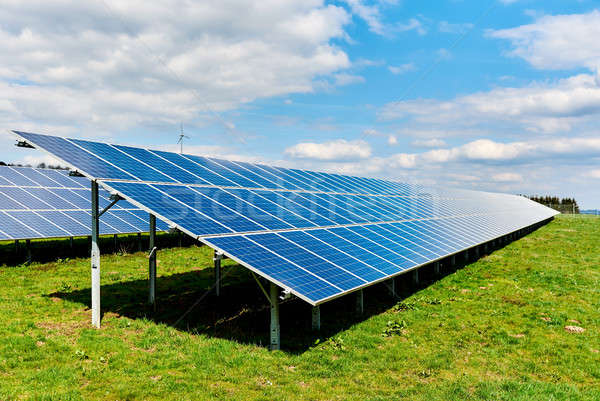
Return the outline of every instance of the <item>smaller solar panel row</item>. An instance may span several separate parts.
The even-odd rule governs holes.
[[[69,176],[67,171],[1,166],[0,171],[0,240],[26,239],[81,236],[90,235],[91,216],[90,181],[83,177]],[[148,231],[148,213],[122,200],[102,216],[100,223],[100,234],[122,234]],[[100,205],[103,209],[110,203],[108,191],[99,190]],[[163,231],[168,229],[167,224],[157,220],[157,229]]]

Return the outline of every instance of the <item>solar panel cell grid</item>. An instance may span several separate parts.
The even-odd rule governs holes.
[[[309,251],[287,240],[276,234],[256,234],[247,237],[261,245],[272,252],[310,272],[341,289],[345,290],[360,286],[366,282]]]
[[[208,240],[212,245],[242,260],[250,266],[260,266],[260,271],[277,281],[288,287],[295,288],[302,295],[310,300],[315,301],[341,293],[341,290],[328,283],[316,276],[296,265],[288,262],[272,252],[256,243],[246,238],[239,236],[233,237],[219,237]]]
[[[10,167],[0,166],[0,179],[6,176],[12,177],[15,181],[27,184],[21,187],[14,185],[0,185],[0,211],[5,211],[0,222],[1,239],[21,239],[48,238],[89,235],[90,231],[91,216],[89,212],[91,207],[90,196],[90,183],[88,179],[80,177],[69,177],[67,171],[42,169],[35,169],[27,167]],[[141,232],[148,230],[148,213],[142,212],[141,218],[122,208],[135,208],[130,203],[120,200],[105,217],[113,223],[101,222],[101,234]],[[102,207],[109,204],[109,192],[101,189],[100,194]],[[158,230],[169,229],[163,222],[157,222]],[[62,213],[57,210],[69,210],[69,212]],[[19,181],[20,176],[24,181]]]

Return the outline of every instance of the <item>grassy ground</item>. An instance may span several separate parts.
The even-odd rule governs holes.
[[[247,271],[226,261],[224,293],[219,300],[205,291],[212,283],[211,254],[208,248],[172,248],[159,252],[158,309],[155,313],[144,304],[147,296],[147,260],[142,253],[103,256],[102,263],[103,328],[98,331],[89,327],[89,261],[85,259],[63,259],[52,263],[0,267],[0,399],[76,400],[80,399],[135,400],[242,399],[413,400],[600,400],[600,217],[562,216],[539,230],[467,266],[434,281],[432,275],[424,271],[425,283],[416,289],[403,279],[401,301],[392,300],[383,287],[373,287],[365,292],[365,316],[354,314],[354,297],[348,296],[322,306],[322,332],[310,333],[310,308],[297,300],[281,305],[283,351],[270,352],[263,346],[268,337],[268,311],[264,297]],[[583,333],[569,333],[564,326],[584,327]]]

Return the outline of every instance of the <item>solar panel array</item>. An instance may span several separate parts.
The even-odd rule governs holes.
[[[70,139],[20,132],[14,132],[26,141],[47,151],[139,206],[230,257],[245,266],[314,305],[367,286],[550,218],[557,212],[519,196],[460,190],[439,190],[384,180],[307,171],[188,155],[74,139]]]
[[[8,240],[65,237],[84,236],[90,235],[91,219],[90,182],[88,178],[69,175],[68,171],[25,167],[0,166],[0,240]],[[118,234],[144,232],[148,230],[148,213],[125,201],[121,201],[101,217],[100,234]],[[99,191],[100,205],[103,208],[109,204],[109,193],[104,190]],[[165,223],[157,222],[161,231],[169,228]]]

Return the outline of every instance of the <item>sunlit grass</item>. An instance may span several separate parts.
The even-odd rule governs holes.
[[[427,400],[600,400],[600,217],[560,216],[554,222],[474,263],[434,281],[430,271],[422,274],[426,282],[421,289],[413,289],[408,278],[400,284],[403,300],[392,300],[382,285],[365,291],[365,316],[356,316],[352,295],[322,306],[322,332],[310,332],[310,307],[296,300],[281,307],[283,351],[269,352],[264,345],[268,340],[268,310],[264,296],[247,270],[226,261],[223,295],[217,299],[208,289],[213,285],[212,252],[206,247],[172,248],[158,252],[157,312],[147,306],[147,259],[144,253],[111,254],[102,257],[103,327],[99,330],[90,328],[88,258],[62,259],[51,263],[0,267],[0,399],[106,399],[111,400],[230,399]],[[582,333],[569,333],[564,326],[577,326],[586,330]]]

